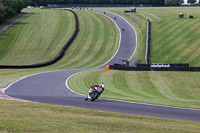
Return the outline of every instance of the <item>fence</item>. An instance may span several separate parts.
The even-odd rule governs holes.
[[[200,67],[189,67],[189,64],[137,64],[137,66],[135,67],[128,66],[128,67],[122,64],[113,64],[115,65],[111,65],[110,64],[109,69],[114,70],[118,70],[133,71],[185,71],[200,72]]]
[[[127,5],[119,4],[120,5],[114,4],[48,4],[47,7],[50,8],[64,8],[79,7],[135,7],[135,5],[134,4],[130,5],[131,4]]]

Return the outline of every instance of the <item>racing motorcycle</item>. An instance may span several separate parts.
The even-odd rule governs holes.
[[[92,101],[95,101],[97,98],[98,100],[98,98],[103,91],[103,89],[99,87],[97,87],[91,86],[87,95],[86,96],[85,100],[86,102],[89,98],[91,102]]]

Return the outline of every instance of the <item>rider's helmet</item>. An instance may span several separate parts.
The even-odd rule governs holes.
[[[104,89],[104,85],[105,84],[101,83],[98,85],[103,89]]]

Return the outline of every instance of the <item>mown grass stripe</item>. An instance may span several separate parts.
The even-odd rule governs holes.
[[[139,78],[139,83],[142,83],[140,84],[144,83],[144,85],[139,89],[143,90],[141,91],[147,95],[147,96],[157,98],[155,97],[160,97],[161,95],[160,96],[161,92],[160,94],[158,90],[157,92],[156,86],[155,86],[153,81],[155,80],[157,80],[152,77],[150,72],[147,72],[143,74],[138,76]],[[152,89],[149,89],[150,88]]]
[[[129,88],[128,90],[128,85],[126,84],[125,77],[125,73],[123,73],[119,71],[115,71],[114,75],[113,76],[113,84],[115,85],[116,91],[117,92],[125,96],[126,96],[126,95],[130,97],[130,96],[134,96],[132,95],[131,94]],[[121,82],[118,82],[119,81]]]
[[[181,48],[178,47],[183,47],[184,47],[184,45],[175,45],[176,46],[177,46],[177,48],[174,47],[174,45],[175,44],[181,44],[182,39],[181,40],[178,38],[183,38],[180,36],[182,36],[182,32],[178,32],[182,29],[181,26],[186,24],[181,23],[177,25],[179,26],[178,27],[174,26],[177,28],[173,28],[172,32],[171,30],[165,31],[169,33],[175,33],[172,35],[167,34],[169,35],[166,37],[170,37],[166,40],[165,41],[164,46],[160,48],[156,48],[159,49],[163,48],[163,50],[159,50],[161,51],[157,54],[162,55],[164,56],[162,57],[166,60],[162,61],[164,62],[170,58],[170,56],[171,58],[170,53],[173,53],[177,55],[177,52],[173,52],[173,51],[177,51],[179,52],[182,50],[176,50]],[[193,23],[189,23],[189,24],[185,26],[190,27],[191,27],[192,24],[193,26]],[[187,22],[186,20],[184,23]]]
[[[95,47],[95,41],[93,40],[94,36],[95,29],[94,27],[96,26],[92,18],[91,20],[91,17],[93,17],[89,14],[81,14],[83,15],[82,17],[83,23],[80,23],[80,27],[82,27],[82,28],[86,26],[87,26],[91,27],[86,30],[82,30],[80,34],[85,38],[81,39],[77,42],[74,43],[77,43],[79,45],[75,50],[77,54],[76,54],[71,63],[72,64],[76,65],[76,67],[79,67],[83,65],[85,58],[86,60],[88,56],[89,58],[91,53],[93,50],[94,45]],[[76,63],[78,60],[79,64]],[[84,17],[84,21],[83,19]]]
[[[160,21],[161,20],[160,16],[157,15],[153,13],[145,12],[141,12],[140,10],[139,14],[140,12],[140,15],[146,18],[151,20],[152,22],[155,21]]]
[[[134,75],[133,75],[128,72],[127,71],[125,76],[126,82],[127,86],[128,84],[128,90],[129,88],[134,95],[134,97],[142,97],[140,96],[145,97],[146,97],[146,96],[143,91],[142,92],[138,85],[138,83],[137,83],[139,79],[138,78],[137,76],[140,76],[135,73]]]
[[[111,58],[111,56],[115,53],[113,52],[107,52],[109,51],[116,50],[117,46],[117,40],[119,40],[115,38],[116,35],[112,33],[118,32],[115,29],[117,28],[114,28],[115,32],[112,31],[114,30],[106,30],[110,28],[107,27],[107,25],[114,27],[113,26],[115,27],[113,23],[109,20],[103,16],[99,14],[96,14],[92,16],[94,17],[89,17],[93,19],[94,19],[94,21],[98,20],[98,25],[96,25],[95,30],[95,31],[93,32],[98,31],[98,34],[94,33],[93,33],[91,34],[96,34],[92,41],[90,42],[92,43],[89,49],[87,50],[88,56],[83,57],[83,60],[82,58],[84,64],[80,64],[79,66],[85,65],[89,64],[90,67],[94,67],[98,65],[100,65],[107,60]],[[107,44],[114,44],[112,45],[105,45]],[[114,47],[114,49],[109,48],[111,47]],[[91,62],[91,59],[93,59],[93,62]],[[94,51],[93,53],[90,51]],[[96,21],[95,23],[97,23]],[[86,43],[88,43],[87,41]]]
[[[199,40],[198,33],[198,29],[200,25],[199,24],[198,22],[199,20],[197,16],[195,19],[178,19],[178,15],[177,14],[175,18],[175,13],[182,12],[178,9],[171,8],[172,9],[170,12],[172,12],[171,16],[166,14],[169,13],[169,11],[165,13],[161,11],[157,13],[155,12],[153,13],[160,15],[162,19],[161,21],[156,21],[153,23],[152,30],[152,50],[151,55],[153,64],[154,63],[190,63],[192,62],[191,66],[198,66],[199,62],[200,61],[193,62],[192,59],[197,57],[199,52],[195,54],[191,54],[191,56],[187,56],[187,49],[195,49],[191,47],[197,47],[195,46],[199,44],[194,43],[198,40]],[[165,29],[167,29],[166,31],[162,31],[163,24],[165,24]],[[193,12],[198,8],[191,8],[195,10],[187,9],[191,11],[189,12]],[[187,59],[187,58],[191,58],[191,61]],[[186,8],[182,8],[180,9],[185,9]],[[163,11],[165,10],[164,8]],[[174,22],[179,22],[177,23]]]
[[[114,85],[114,81],[113,78],[109,78],[110,74],[113,75],[116,73],[114,71],[108,74],[107,72],[103,72],[102,70],[97,71],[99,72],[98,74],[100,78],[99,77],[98,82],[103,82],[105,85],[108,84],[111,86],[109,87],[105,86],[105,89],[103,93],[106,95],[104,96],[109,96],[110,98],[123,97],[124,95],[120,92],[118,91],[115,84]],[[110,89],[110,88],[114,88],[115,89]],[[92,73],[95,74],[95,73],[96,72]]]
[[[91,62],[93,57],[97,58],[95,59],[98,60],[98,57],[95,57],[95,55],[97,53],[98,53],[99,46],[102,47],[103,47],[103,45],[99,39],[103,34],[102,35],[102,30],[104,30],[103,24],[102,21],[97,17],[95,16],[97,15],[91,14],[90,18],[92,21],[93,22],[89,24],[94,27],[89,27],[93,29],[90,36],[91,36],[90,41],[85,42],[88,46],[86,50],[85,48],[85,54],[86,52],[85,56],[83,56],[79,59],[83,62],[79,64],[78,67],[80,67],[84,65],[86,65],[90,66],[94,63],[92,62]],[[98,28],[96,24],[96,23],[98,23]],[[95,34],[95,32],[98,32],[98,34]],[[97,21],[98,19],[100,20],[98,21]],[[101,39],[104,40],[104,38]]]
[[[195,56],[195,54],[197,58],[198,56],[197,52],[198,53],[197,51],[199,47],[200,46],[196,45],[193,43],[192,45],[188,46],[186,46],[184,52],[180,53],[179,56],[183,58],[185,58],[183,59],[187,62],[189,62],[196,59]],[[197,59],[196,61],[198,61]]]
[[[97,67],[104,63],[113,56],[118,46],[119,36],[118,30],[113,22],[104,16],[93,12],[84,11],[80,11],[76,10],[76,12],[80,20],[80,30],[79,34],[76,39],[73,43],[71,47],[66,51],[66,55],[62,60],[58,62],[56,66],[60,68],[82,68]],[[114,28],[109,28],[112,27]]]
[[[188,56],[188,55],[187,51],[191,49],[194,49],[192,48],[197,46],[192,44],[195,44],[192,42],[191,41],[192,45],[188,45],[187,43],[179,43],[182,45],[179,45],[175,48],[172,49],[170,53],[172,53],[172,55],[167,58],[172,58],[176,61],[181,62],[179,61],[183,62],[187,60],[187,58],[184,58]],[[174,52],[177,51],[176,53]],[[178,57],[177,55],[178,53]],[[192,55],[191,53],[190,55]]]
[[[84,20],[83,22],[83,17],[80,17],[79,14],[77,14],[79,18],[80,22],[80,28],[79,33],[77,37],[77,38],[81,38],[83,40],[78,39],[74,40],[73,44],[76,43],[74,44],[79,44],[74,46],[69,47],[69,48],[66,52],[66,57],[70,58],[69,59],[66,63],[65,61],[65,64],[68,63],[70,64],[73,61],[77,63],[75,59],[80,57],[77,55],[81,54],[85,54],[82,52],[83,45],[82,47],[83,42],[85,42],[87,38],[88,37],[84,37],[84,33],[82,32],[85,30],[82,30],[83,26],[83,25],[87,25],[87,22],[86,24]],[[74,53],[72,57],[70,54],[72,53]]]
[[[81,44],[81,47],[78,47],[79,50],[77,51],[81,53],[77,54],[78,55],[74,58],[75,62],[72,62],[73,65],[76,61],[80,61],[78,62],[80,63],[75,65],[78,67],[82,66],[81,62],[82,64],[86,58],[87,59],[86,57],[89,56],[90,53],[88,52],[92,52],[93,47],[92,44],[94,36],[94,34],[93,34],[95,29],[94,28],[93,29],[94,25],[93,19],[90,18],[91,16],[85,14],[85,16],[82,16],[87,18],[84,20],[88,20],[90,21],[85,21],[84,24],[82,25],[80,25],[80,27],[83,26],[89,26],[91,28],[90,31],[83,31],[85,32],[81,34],[84,34],[82,35],[87,34],[87,36],[83,36],[86,38],[83,40],[79,40],[82,42],[78,42]],[[89,50],[90,48],[91,50],[91,51]],[[91,33],[88,33],[89,32]]]
[[[101,61],[100,60],[102,56],[101,57],[101,52],[100,49],[106,50],[104,49],[106,49],[104,45],[104,38],[105,40],[104,36],[105,32],[104,28],[105,28],[102,20],[100,20],[99,19],[98,24],[99,22],[98,27],[95,28],[95,31],[98,31],[98,34],[95,34],[95,38],[94,36],[91,46],[92,44],[92,50],[90,47],[90,50],[89,48],[87,52],[91,54],[93,55],[91,56],[87,57],[86,56],[85,61],[83,65],[88,65],[88,67],[92,67],[99,62],[103,62]],[[96,16],[96,13],[94,17],[93,15],[94,20],[98,20],[96,19],[101,17],[103,16]],[[93,53],[90,52],[93,51]],[[99,54],[100,56],[98,56]]]
[[[164,73],[163,74],[161,73],[158,74],[156,73],[153,75],[154,77],[157,81],[157,82],[152,81],[152,82],[157,90],[163,97],[170,99],[177,99],[177,97],[173,92],[169,86],[167,81],[166,80],[168,79]]]
[[[3,51],[4,56],[4,60],[1,61],[2,64],[7,65],[14,65],[16,64],[21,65],[34,64],[47,61],[55,57],[65,44],[68,40],[67,41],[68,37],[64,38],[65,40],[59,41],[57,40],[60,35],[59,33],[66,29],[67,26],[64,22],[68,22],[66,12],[62,12],[55,10],[43,10],[42,12],[38,11],[41,9],[35,9],[30,11],[34,12],[28,17],[21,21],[19,22],[23,24],[18,24],[12,28],[9,29],[5,32],[9,32],[13,34],[4,38],[6,39],[0,44],[7,46],[8,43],[10,43],[8,38],[10,37],[14,39],[11,39],[13,43],[9,44],[12,46],[11,48],[7,47],[7,51]],[[49,52],[48,50],[49,47],[55,47],[55,42],[59,42],[56,45],[56,49],[51,48]],[[47,50],[49,54],[44,54]],[[55,51],[56,52],[51,52],[51,50]],[[51,28],[48,28],[50,24]],[[47,21],[48,19],[52,21]],[[60,24],[60,22],[63,22],[63,23]]]
[[[145,77],[144,79],[144,75],[146,76],[146,72],[143,73],[145,74],[143,75],[139,74],[141,73],[136,73],[133,75],[131,76],[135,78],[132,79],[132,82],[129,82],[130,86],[131,84],[133,88],[136,92],[141,94],[141,96],[143,96],[147,98],[150,97],[152,97],[152,95],[148,93],[149,92],[144,89],[147,87],[145,87],[147,83],[148,82],[144,81]],[[143,83],[143,85],[141,84],[139,83]],[[135,84],[132,84],[133,83]]]
[[[198,78],[200,75],[199,73],[195,73],[181,72],[183,73],[175,72],[132,72],[122,71],[94,70],[85,72],[81,72],[70,78],[68,83],[69,87],[78,92],[78,87],[77,83],[84,86],[81,87],[86,88],[84,94],[87,93],[87,87],[95,83],[103,82],[105,85],[105,92],[100,96],[104,98],[108,98],[121,99],[130,101],[139,102],[171,106],[181,107],[194,108],[199,109],[200,105],[199,101],[200,99],[200,79]],[[76,82],[70,82],[77,79],[83,79]]]
[[[152,33],[156,32],[154,33],[158,32],[159,33],[155,36],[152,36],[152,40],[153,42],[155,37],[157,39],[160,34],[164,33],[165,37],[163,41],[163,38],[158,39],[157,41],[157,45],[156,46],[158,47],[155,47],[155,51],[154,49],[154,45],[152,45],[152,48],[154,54],[156,50],[159,57],[161,55],[169,52],[164,51],[169,48],[170,48],[170,45],[174,43],[172,41],[177,38],[176,35],[169,34],[169,33],[173,33],[177,31],[180,28],[178,24],[176,24],[176,26],[172,28],[168,29],[170,28],[167,26],[169,22],[163,24],[166,26],[163,26],[167,28],[166,29],[162,31],[163,30],[156,30],[154,31],[153,29]],[[163,58],[165,58],[164,55]],[[173,23],[172,25],[174,25]],[[171,29],[173,30],[170,30]]]

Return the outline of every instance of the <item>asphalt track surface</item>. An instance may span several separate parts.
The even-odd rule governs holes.
[[[83,71],[92,70],[90,69],[74,69],[70,70],[54,71],[52,72],[42,73],[26,77],[15,82],[8,86],[4,91],[5,94],[11,97],[30,101],[44,103],[61,105],[68,106],[72,106],[76,107],[94,109],[106,111],[116,112],[123,113],[144,115],[165,118],[181,120],[200,121],[200,110],[197,110],[169,107],[152,105],[136,103],[127,102],[114,100],[103,99],[99,99],[94,102],[89,101],[85,101],[85,96],[75,93],[67,87],[67,79],[74,74]],[[130,59],[134,53],[136,46],[136,34],[134,30],[126,20],[117,15],[106,12],[100,11],[94,11],[103,14],[107,16],[115,22],[121,32],[121,38],[119,48],[117,52],[110,61],[109,60],[106,64],[112,64],[116,62],[119,58],[126,59]],[[105,65],[103,65],[94,69],[102,69]],[[121,31],[122,26],[126,31]],[[116,20],[114,19],[116,16]]]

